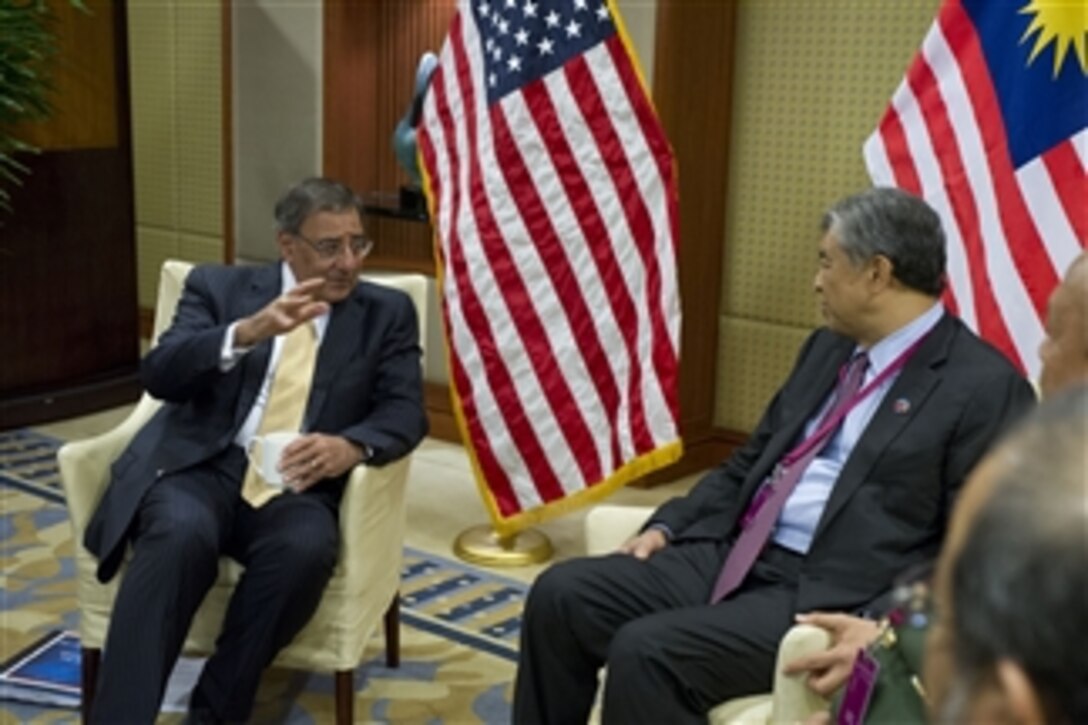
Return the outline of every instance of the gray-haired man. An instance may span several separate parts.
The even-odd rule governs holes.
[[[559,563],[537,579],[526,605],[513,719],[520,724],[584,722],[593,702],[598,668],[609,666],[603,701],[603,720],[618,723],[705,722],[705,712],[723,700],[770,689],[776,646],[799,611],[857,611],[884,595],[900,572],[935,557],[945,532],[951,504],[967,474],[1003,428],[1033,404],[1032,389],[1006,360],[945,311],[938,300],[944,284],[944,238],[937,214],[919,199],[894,189],[874,189],[838,202],[824,218],[815,289],[827,327],[816,331],[803,346],[793,372],[771,402],[747,444],[701,480],[687,496],[667,502],[652,515],[641,533],[612,556]]]

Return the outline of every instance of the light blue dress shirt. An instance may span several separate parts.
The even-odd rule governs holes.
[[[807,553],[814,533],[832,490],[847,459],[888,391],[898,377],[898,371],[888,377],[850,411],[838,429],[805,470],[779,515],[771,538],[778,545],[799,553]],[[862,384],[867,385],[914,343],[933,328],[944,314],[943,304],[937,302],[933,307],[903,327],[879,341],[868,351],[870,364]],[[805,438],[811,434],[831,403],[830,393],[815,415],[807,422],[803,434]]]

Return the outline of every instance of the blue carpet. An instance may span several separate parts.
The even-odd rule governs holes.
[[[402,575],[402,622],[405,628],[401,668],[386,669],[380,656],[362,665],[357,683],[359,716],[377,722],[505,722],[509,717],[510,682],[516,661],[520,616],[527,586],[521,582],[434,554],[406,547]],[[0,511],[0,557],[6,562],[35,557],[34,567],[6,566],[0,597],[0,613],[31,612],[45,620],[26,630],[40,637],[56,630],[76,629],[73,564],[63,496],[54,454],[63,442],[30,430],[0,432],[0,495],[6,504]],[[276,674],[271,677],[279,702],[254,714],[285,722],[324,722],[324,695],[332,690],[330,676],[310,673]],[[4,715],[55,721],[48,713],[30,706],[7,704],[0,708],[0,722]],[[440,646],[424,638],[413,644],[411,629],[450,643]],[[457,653],[458,646],[486,656],[468,661]],[[16,655],[4,641],[0,661]],[[43,571],[41,562],[52,563]],[[499,661],[488,665],[489,657]]]
[[[63,442],[36,432],[27,430],[15,430],[0,433],[0,484],[30,493],[51,502],[63,504],[64,500],[55,454]]]

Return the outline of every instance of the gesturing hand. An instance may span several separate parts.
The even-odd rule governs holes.
[[[341,436],[312,433],[300,437],[290,443],[284,450],[279,466],[287,486],[296,492],[300,492],[312,486],[323,479],[338,477],[363,460],[363,453],[359,446]]]
[[[235,331],[235,344],[242,347],[250,347],[267,338],[289,332],[304,323],[327,312],[329,308],[328,303],[316,299],[316,294],[325,282],[320,277],[305,280],[272,301],[256,313],[239,321]]]

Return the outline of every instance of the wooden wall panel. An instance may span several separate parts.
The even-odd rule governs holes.
[[[363,195],[387,194],[392,198],[407,179],[396,163],[391,141],[394,128],[406,109],[411,98],[418,59],[427,50],[438,53],[455,10],[455,0],[326,0],[324,7],[324,55],[323,174],[346,182]],[[373,216],[365,223],[378,244],[368,263],[377,268],[435,274],[432,230],[429,224]],[[459,434],[453,417],[447,385],[440,383],[427,383],[426,402],[432,435],[459,443]]]
[[[737,440],[712,428],[717,355],[717,314],[721,292],[720,272],[724,240],[735,0],[659,0],[654,77],[655,103],[675,149],[679,168],[681,228],[679,271],[684,317],[681,346],[681,425],[687,451],[682,461],[647,481],[664,480],[717,463]],[[454,10],[454,0],[331,0],[325,4],[325,71],[324,172],[344,180],[361,192],[394,192],[406,180],[395,161],[390,142],[394,127],[409,103],[418,58],[426,49],[438,52]],[[367,221],[378,242],[373,264],[384,268],[414,270],[434,274],[430,225],[387,219]],[[428,388],[428,409],[433,418],[449,419],[449,407],[440,385]]]
[[[0,429],[76,415],[134,400],[140,391],[136,375],[139,355],[136,287],[133,190],[130,140],[125,3],[105,0],[88,3],[95,17],[110,21],[86,23],[87,17],[77,13],[65,18],[61,37],[82,36],[76,47],[62,43],[63,48],[96,46],[94,57],[108,56],[85,86],[83,70],[71,78],[68,71],[83,61],[80,56],[67,55],[57,67],[59,89],[80,88],[75,106],[58,96],[57,108],[80,108],[88,117],[109,118],[113,138],[99,137],[100,146],[70,143],[69,118],[63,114],[41,123],[35,138],[48,144],[40,154],[20,158],[31,170],[23,185],[12,189],[12,214],[4,218],[0,227],[0,337],[7,353],[0,369]],[[111,92],[98,94],[96,89],[109,85]]]
[[[114,81],[117,71],[114,46],[102,39],[112,37],[116,23],[115,9],[111,1],[93,0],[87,3],[91,12],[84,12],[72,7],[68,0],[51,0],[48,4],[55,21],[57,48],[53,69],[52,115],[47,122],[28,124],[19,129],[20,138],[43,149],[67,149],[112,147],[118,144],[117,105],[117,91]]]
[[[388,193],[393,196],[408,179],[395,162],[391,141],[394,128],[410,102],[418,58],[427,50],[438,52],[455,9],[454,0],[335,0],[325,3],[324,174],[345,181],[363,195]],[[366,223],[377,244],[371,263],[382,268],[434,273],[431,225],[389,218],[371,218]]]
[[[651,482],[667,480],[718,463],[737,440],[714,429],[713,420],[718,348],[717,337],[726,208],[726,184],[728,176],[735,0],[659,0],[653,89],[655,104],[676,154],[680,192],[680,236],[678,270],[683,314],[680,387],[681,430],[685,443],[685,456],[679,463],[649,478]]]

